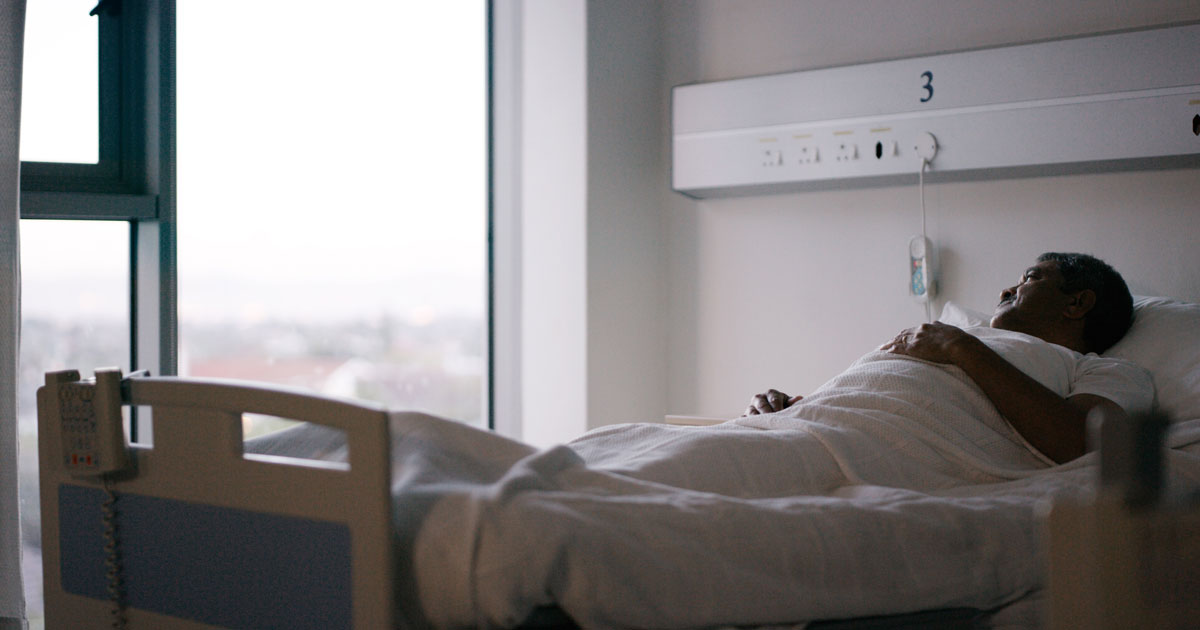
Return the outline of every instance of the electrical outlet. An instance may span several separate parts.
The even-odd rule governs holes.
[[[848,141],[840,141],[835,148],[835,160],[839,162],[846,161],[850,161],[858,159],[858,149],[855,143]]]
[[[804,146],[800,146],[797,151],[798,161],[801,164],[810,164],[819,162],[819,149],[817,145],[806,145]]]
[[[761,155],[762,161],[762,166],[766,167],[783,166],[783,157],[782,150],[778,149],[764,149]]]

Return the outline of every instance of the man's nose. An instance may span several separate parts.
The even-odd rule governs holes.
[[[1005,289],[1001,293],[1001,300],[1004,301],[1010,299],[1015,293],[1016,287],[1010,287]]]

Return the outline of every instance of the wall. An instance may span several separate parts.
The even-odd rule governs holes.
[[[658,144],[645,141],[662,135],[656,100],[661,97],[660,5],[642,0],[603,0],[588,2],[588,226],[587,253],[588,277],[588,428],[615,422],[646,421],[665,414],[666,344],[664,283],[666,258],[663,220],[655,202],[667,173]]]
[[[519,44],[498,49],[503,76],[521,87],[498,95],[497,163],[496,290],[497,426],[501,432],[542,446],[564,441],[600,424],[661,418],[666,409],[665,252],[662,215],[657,206],[666,171],[660,147],[662,98],[660,4],[638,0],[507,0],[497,3],[497,21]],[[518,401],[507,394],[519,389]]]
[[[858,356],[924,318],[924,310],[906,295],[905,276],[908,237],[920,230],[919,196],[915,187],[845,190],[696,202],[669,191],[669,179],[663,179],[659,191],[665,224],[668,343],[666,407],[670,413],[737,415],[752,395],[772,386],[794,394],[811,391]],[[851,3],[832,0],[674,0],[664,5],[663,91],[675,85],[1026,42],[1122,29],[1200,20],[1200,4],[1190,1],[1121,3],[1107,1],[867,0]],[[1050,250],[1088,251],[1107,260],[1124,273],[1135,293],[1172,295],[1200,301],[1200,251],[1191,244],[1200,229],[1200,175],[1193,169],[928,185],[929,236],[941,248],[943,297],[980,310],[990,310],[1001,288],[1010,285],[1039,252]],[[663,100],[661,147],[669,147],[669,100]],[[670,151],[662,148],[663,160],[669,165]]]
[[[545,443],[561,441],[579,433],[585,428],[587,392],[586,348],[587,330],[587,227],[586,42],[582,36],[586,23],[586,4],[576,1],[522,3],[521,50],[520,212],[521,234],[520,286],[522,423],[517,434]]]

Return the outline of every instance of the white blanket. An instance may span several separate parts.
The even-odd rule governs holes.
[[[964,606],[990,610],[1044,586],[1044,558],[1037,502],[1091,485],[1096,454],[1047,469],[961,370],[874,352],[786,412],[740,419],[709,428],[640,424],[600,428],[565,446],[542,451],[489,433],[420,414],[393,414],[395,523],[400,566],[399,605],[409,622],[443,627],[515,625],[539,605],[556,603],[584,628],[670,628],[776,624]],[[1169,470],[1173,480],[1200,485],[1199,419],[1173,426]]]

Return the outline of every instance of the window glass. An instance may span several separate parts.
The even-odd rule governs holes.
[[[23,553],[22,566],[27,605],[32,629],[42,628],[42,586],[41,539],[39,509],[36,389],[44,383],[45,372],[76,368],[87,378],[98,367],[118,366],[128,373],[130,350],[128,305],[129,301],[129,225],[123,222],[22,220],[20,226],[22,261],[22,319],[20,356],[18,429],[20,460],[18,466]]]
[[[97,18],[88,14],[98,0],[33,0],[27,3],[23,60],[20,159],[24,161],[97,163],[99,150],[98,123],[99,119],[98,92],[98,31]]]
[[[179,2],[177,13],[178,258],[181,375],[242,378],[287,384],[329,394],[374,400],[395,408],[416,409],[485,425],[487,137],[486,2],[347,2],[332,5],[324,2],[228,2]]]

